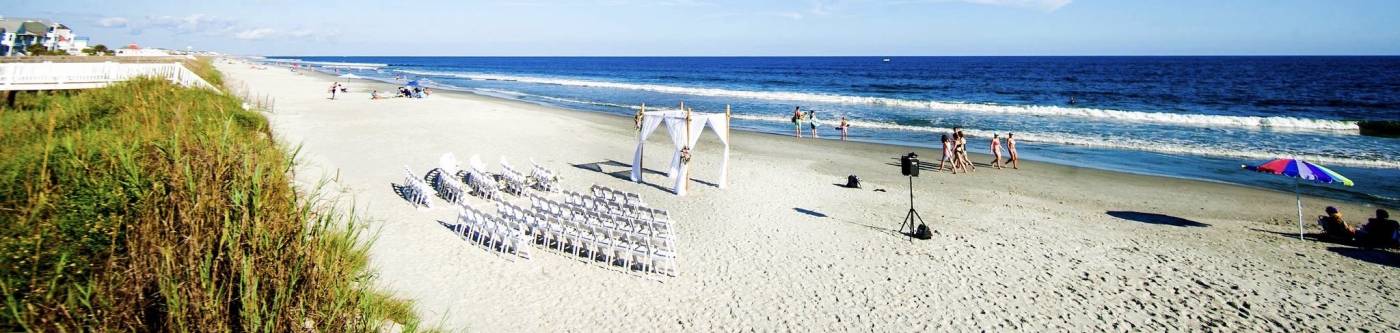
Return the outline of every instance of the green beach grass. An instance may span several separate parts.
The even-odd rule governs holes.
[[[352,215],[337,213],[326,199],[298,191],[292,184],[293,155],[273,140],[265,117],[242,109],[239,99],[213,91],[180,87],[158,79],[138,79],[99,89],[53,93],[22,93],[13,108],[0,109],[0,255],[0,331],[198,331],[202,332],[377,331],[393,322],[408,332],[419,329],[410,304],[374,289],[374,274],[367,266],[366,245]],[[223,81],[206,59],[186,65],[216,86]]]

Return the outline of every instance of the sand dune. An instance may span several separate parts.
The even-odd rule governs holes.
[[[1030,162],[1017,171],[980,168],[973,174],[926,173],[914,181],[918,209],[936,232],[933,240],[912,242],[895,231],[908,208],[907,180],[898,174],[896,156],[912,150],[934,157],[931,150],[735,132],[728,190],[709,185],[718,177],[716,139],[707,135],[696,149],[690,195],[677,198],[666,191],[666,176],[648,172],[642,185],[625,181],[635,136],[630,119],[459,93],[438,93],[427,99],[368,100],[368,89],[388,90],[386,85],[367,81],[349,82],[353,92],[333,101],[324,93],[332,77],[320,75],[297,76],[284,69],[254,70],[245,66],[221,65],[228,76],[277,99],[277,109],[268,115],[277,135],[289,145],[302,145],[298,179],[308,186],[325,177],[379,235],[370,251],[384,287],[416,301],[422,317],[450,329],[497,331],[756,331],[1108,330],[1383,331],[1400,329],[1400,262],[1395,254],[1296,238],[1293,195],[1224,184],[1134,175]],[[465,159],[476,153],[491,165],[503,155],[520,167],[533,159],[563,174],[566,189],[583,190],[596,183],[637,193],[654,206],[670,210],[676,221],[681,269],[676,277],[625,271],[538,248],[529,260],[486,250],[457,238],[435,221],[451,221],[455,213],[440,199],[436,209],[416,210],[395,195],[389,184],[401,181],[403,164],[425,173],[445,151]],[[1354,224],[1376,208],[1305,197],[1310,216],[1327,204],[1341,207]],[[866,189],[836,187],[849,174],[861,175]],[[669,154],[648,154],[646,166],[662,170]],[[668,146],[664,133],[653,136],[654,147]],[[478,199],[479,208],[495,211]]]

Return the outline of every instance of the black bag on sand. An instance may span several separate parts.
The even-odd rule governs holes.
[[[860,180],[858,176],[854,175],[849,175],[847,179],[847,183],[846,186],[848,188],[861,188]]]
[[[930,229],[924,224],[920,224],[916,229],[913,235],[913,237],[918,239],[925,240],[931,239],[932,235]]]

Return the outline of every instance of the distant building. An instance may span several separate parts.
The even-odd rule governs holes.
[[[128,56],[141,56],[145,57],[162,56],[171,56],[171,53],[164,50],[152,48],[143,48],[136,44],[130,44],[123,48],[115,50],[117,56],[121,57]]]
[[[51,20],[30,18],[8,18],[0,17],[0,56],[16,56],[27,55],[27,48],[33,45],[41,45],[49,51],[59,51],[74,55],[81,55],[83,50],[88,46],[88,39],[77,37],[69,27]]]

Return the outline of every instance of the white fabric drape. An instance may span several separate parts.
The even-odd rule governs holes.
[[[681,164],[680,161],[680,150],[685,147],[686,143],[685,121],[684,118],[671,118],[669,117],[665,119],[665,125],[672,140],[674,148],[674,154],[669,166],[668,173],[668,178],[678,178]]]
[[[667,172],[668,178],[673,179],[673,191],[678,195],[686,195],[685,184],[689,181],[688,165],[681,163],[681,150],[689,146],[693,155],[696,151],[696,146],[706,126],[710,126],[711,130],[715,132],[724,146],[720,178],[718,183],[720,188],[727,188],[727,167],[729,156],[728,122],[724,114],[710,114],[706,115],[692,114],[692,119],[688,127],[685,118],[685,113],[677,111],[664,111],[660,112],[646,112],[644,116],[642,130],[638,138],[637,148],[634,154],[633,168],[631,177],[633,181],[640,182],[642,178],[642,153],[645,140],[659,127],[664,124],[675,149]],[[689,140],[687,140],[687,130],[689,130]]]
[[[711,117],[708,122],[710,127],[717,135],[723,145],[723,150],[721,167],[718,187],[722,189],[727,188],[727,173],[730,151],[728,133],[728,123],[726,117]]]
[[[631,180],[638,183],[642,178],[642,173],[643,167],[642,163],[644,144],[649,135],[655,131],[662,122],[664,118],[659,116],[644,116],[641,132],[638,138],[637,146],[635,150],[632,166]]]

